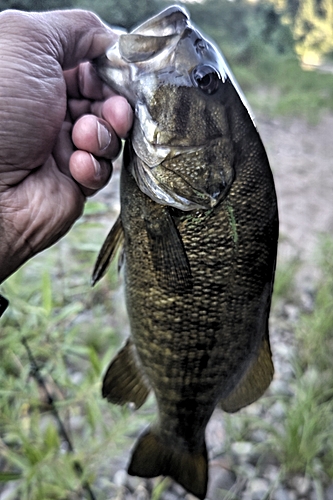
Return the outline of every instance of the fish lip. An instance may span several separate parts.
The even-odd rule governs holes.
[[[158,25],[161,36],[174,35],[182,33],[186,26],[189,24],[190,20],[189,14],[187,13],[186,9],[177,5],[173,5],[168,7],[158,14],[144,22],[130,32],[136,34],[147,35],[151,30],[156,36],[156,32],[153,31],[157,24]],[[174,21],[170,24],[170,18],[174,17]]]

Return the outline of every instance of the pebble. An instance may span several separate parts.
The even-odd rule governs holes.
[[[279,421],[284,418],[286,413],[286,409],[285,404],[284,405],[281,401],[277,401],[270,407],[269,412],[273,418]]]
[[[263,474],[263,478],[264,477],[269,480],[270,484],[274,484],[278,479],[280,472],[280,468],[277,466],[272,465],[268,465],[265,469]]]
[[[248,484],[247,489],[248,491],[251,495],[252,500],[262,500],[265,496],[269,489],[269,483],[267,480],[259,478],[255,478]]]
[[[209,482],[208,489],[207,498],[211,500],[216,500],[220,496],[221,490],[228,491],[232,488],[236,481],[236,474],[232,471],[225,468],[219,465],[214,465],[210,467],[209,476]]]
[[[311,482],[309,478],[301,476],[295,476],[290,480],[290,484],[296,491],[300,496],[304,496],[306,497],[310,490],[311,486]]]
[[[333,483],[331,483],[327,488],[325,492],[325,500],[333,500]]]
[[[272,500],[297,500],[297,496],[295,492],[280,487],[275,491],[273,495]]]
[[[241,459],[243,459],[247,460],[248,456],[252,454],[253,454],[254,448],[254,444],[251,442],[241,441],[239,441],[231,444],[231,451],[240,458],[240,461],[244,461]]]
[[[149,493],[145,487],[141,484],[140,484],[134,492],[136,500],[150,500],[150,496]]]
[[[114,474],[113,481],[116,486],[123,486],[127,484],[127,481],[128,475],[126,471],[127,470],[120,469],[122,470],[119,470]]]

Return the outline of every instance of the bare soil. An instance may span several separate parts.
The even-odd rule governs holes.
[[[271,121],[263,119],[258,119],[258,128],[266,148],[274,175],[279,206],[280,224],[280,235],[279,254],[280,258],[291,258],[297,256],[305,263],[310,274],[314,271],[313,260],[320,235],[327,233],[333,235],[333,114],[323,116],[318,124],[312,125],[300,119],[290,121],[279,119]]]

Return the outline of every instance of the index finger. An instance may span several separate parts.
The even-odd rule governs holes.
[[[67,88],[67,92],[68,98],[80,99],[85,98],[92,100],[103,100],[116,94],[107,86],[101,80],[92,66],[89,62],[85,62],[72,69],[64,71],[63,73]]]
[[[39,13],[34,16],[41,21],[46,31],[52,35],[50,38],[52,45],[52,54],[64,69],[73,68],[83,61],[92,60],[105,52],[109,47],[115,43],[119,36],[116,31],[109,28],[102,22],[100,18],[91,12],[82,10],[66,10],[62,11],[58,11]]]

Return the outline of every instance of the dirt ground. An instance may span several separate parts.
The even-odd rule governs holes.
[[[310,276],[314,270],[312,265],[319,237],[322,233],[329,233],[333,236],[333,142],[332,138],[333,122],[333,114],[323,116],[318,124],[311,125],[300,119],[289,120],[272,120],[258,119],[258,128],[269,157],[275,180],[279,206],[280,222],[280,237],[279,254],[282,259],[298,256],[305,262],[306,271]]]

